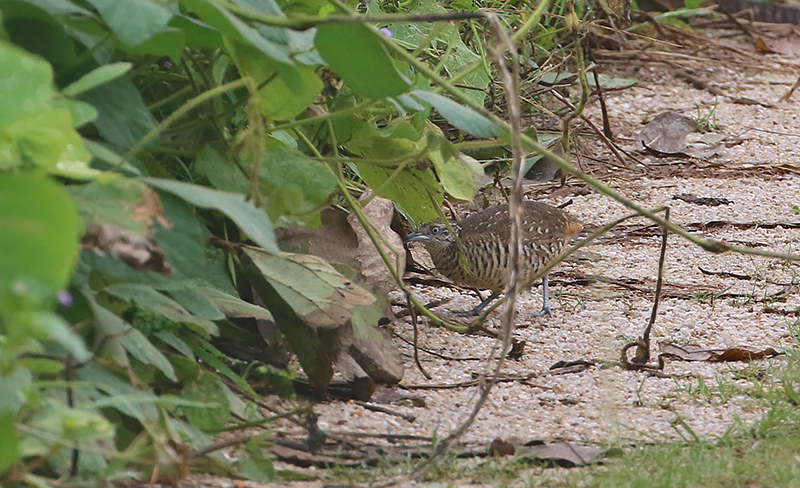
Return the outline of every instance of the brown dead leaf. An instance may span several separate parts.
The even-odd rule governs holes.
[[[394,205],[392,201],[375,195],[367,205],[362,208],[362,212],[371,223],[379,238],[383,238],[386,242],[380,246],[401,275],[405,267],[405,254],[402,239],[391,227],[392,220],[394,213]],[[358,243],[358,253],[356,258],[360,264],[361,272],[369,285],[384,292],[388,292],[398,287],[392,274],[384,262],[374,244],[354,213],[350,213],[347,219],[357,237]],[[361,199],[362,201],[370,196],[372,192],[365,192]]]
[[[675,358],[686,361],[724,362],[741,361],[749,361],[778,356],[784,354],[771,347],[760,349],[750,346],[738,346],[725,349],[702,349],[692,346],[679,346],[673,343],[660,343],[659,347],[662,357],[671,358]]]
[[[171,229],[173,226],[172,222],[167,219],[163,216],[163,208],[158,195],[155,191],[145,185],[142,192],[142,198],[140,202],[133,207],[134,212],[133,217],[133,221],[146,224],[150,228],[155,220],[165,229]]]
[[[666,111],[658,115],[649,123],[642,130],[637,136],[636,142],[637,146],[640,150],[644,149],[656,152],[662,154],[683,154],[686,147],[685,137],[691,132],[695,131],[696,123],[694,119],[671,111]]]
[[[358,243],[357,238],[347,221],[347,215],[345,211],[334,208],[322,210],[321,215],[322,226],[317,228],[295,226],[279,228],[274,231],[282,250],[311,254],[322,258],[329,263],[340,263],[359,270],[359,264],[356,258]]]
[[[581,445],[568,442],[555,442],[547,444],[541,441],[532,441],[521,447],[516,450],[516,455],[517,459],[528,459],[546,461],[551,461],[561,466],[568,467],[583,466],[595,463],[608,451],[605,449]]]
[[[134,232],[112,224],[89,224],[81,243],[82,249],[106,257],[120,259],[133,269],[154,271],[167,276],[172,275],[173,269],[167,262],[164,252],[155,240],[140,235]]]

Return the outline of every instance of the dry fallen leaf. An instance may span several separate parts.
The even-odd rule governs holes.
[[[782,354],[784,354],[771,347],[760,349],[749,346],[738,346],[725,349],[701,349],[697,347],[689,346],[679,346],[673,343],[660,343],[659,347],[662,357],[671,358],[675,358],[686,361],[726,362],[737,361],[749,361],[772,357]]]
[[[166,261],[164,252],[155,240],[145,237],[134,232],[112,224],[89,224],[81,243],[82,249],[93,252],[99,255],[120,259],[134,269],[154,271],[168,276],[172,274],[173,269]]]
[[[651,120],[637,136],[636,142],[637,146],[640,150],[645,149],[657,152],[663,154],[683,154],[686,147],[686,143],[685,139],[686,135],[695,130],[696,124],[695,119],[670,111],[666,111],[661,113]]]

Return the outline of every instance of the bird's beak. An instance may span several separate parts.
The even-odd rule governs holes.
[[[422,233],[417,231],[418,232],[413,232],[407,235],[406,242],[410,242],[425,241],[430,240],[430,237]]]

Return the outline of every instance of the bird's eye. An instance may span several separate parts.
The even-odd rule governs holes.
[[[439,228],[437,227],[433,227],[431,230],[431,231],[433,234],[437,234],[439,232]]]

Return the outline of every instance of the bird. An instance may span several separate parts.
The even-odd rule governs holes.
[[[407,235],[407,242],[423,242],[437,270],[456,283],[481,290],[490,289],[491,295],[472,310],[454,313],[467,317],[478,315],[492,301],[500,295],[506,286],[511,269],[510,255],[510,221],[507,203],[490,207],[451,224],[458,240],[444,223],[425,223],[416,231]],[[522,205],[522,245],[520,282],[524,283],[562,252],[571,237],[580,232],[582,226],[575,217],[563,210],[540,202],[524,201]],[[545,275],[542,279],[543,293],[543,309],[532,316],[552,315],[549,302],[549,280]],[[464,255],[459,252],[459,241]]]

